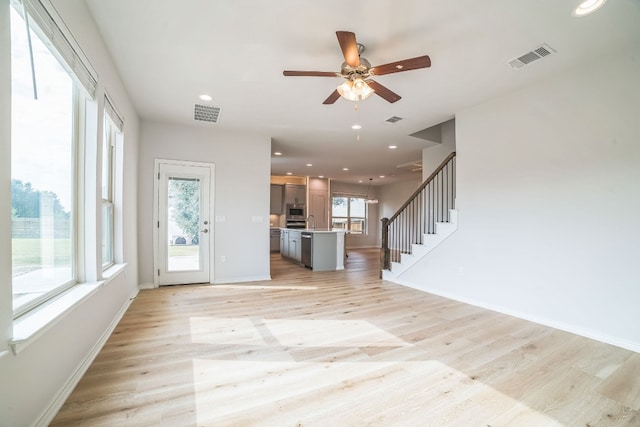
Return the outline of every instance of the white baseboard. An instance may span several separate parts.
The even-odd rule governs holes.
[[[457,295],[444,292],[426,287],[419,286],[413,283],[401,280],[396,279],[388,281],[404,286],[443,297],[511,316],[549,327],[578,335],[604,343],[609,344],[635,352],[640,353],[640,343],[628,341],[606,335],[590,330],[550,319],[543,318],[529,314],[482,302],[471,299],[462,298]]]
[[[266,281],[270,281],[271,279],[270,275],[266,276],[254,276],[240,277],[224,278],[216,279],[213,283],[214,285],[217,284],[235,283],[244,282]]]
[[[93,361],[100,351],[127,310],[138,292],[136,291],[124,303],[108,327],[75,370],[60,390],[54,397],[46,409],[31,426],[36,427],[47,427],[55,417],[90,366]]]
[[[154,289],[158,287],[153,283],[141,283],[143,284],[139,284],[138,287],[140,290],[147,289]]]

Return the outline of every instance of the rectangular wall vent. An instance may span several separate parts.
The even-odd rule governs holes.
[[[537,60],[550,55],[557,52],[555,50],[546,44],[542,44],[542,45],[510,61],[509,60],[509,65],[513,68],[517,69],[529,64]]]
[[[402,118],[395,116],[393,116],[388,119],[385,121],[391,123],[395,123],[401,120],[402,120]]]
[[[221,109],[222,108],[205,105],[195,104],[194,113],[194,120],[205,121],[207,122],[218,123],[220,117]]]

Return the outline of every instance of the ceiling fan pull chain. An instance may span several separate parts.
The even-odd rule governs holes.
[[[359,110],[359,105],[357,101],[355,104],[354,102],[354,109],[356,113],[356,123],[354,127],[357,131],[356,137],[356,141],[360,141],[360,130],[361,128]]]

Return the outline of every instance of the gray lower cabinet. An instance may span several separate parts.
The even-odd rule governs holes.
[[[301,262],[301,244],[300,240],[301,236],[301,232],[297,230],[285,229],[281,229],[280,248],[280,252],[282,256],[288,258],[297,262]]]
[[[280,233],[280,252],[281,256],[288,257],[289,247],[289,230],[287,230],[281,229]]]
[[[289,240],[288,257],[298,262],[301,262],[301,244],[300,240],[301,238],[301,232],[294,230],[289,230]]]
[[[280,252],[281,234],[279,229],[270,229],[270,251],[273,252]]]
[[[336,250],[337,246],[337,233],[313,233],[311,257],[312,257],[312,269],[315,271],[323,271],[336,270],[337,264],[337,254]]]

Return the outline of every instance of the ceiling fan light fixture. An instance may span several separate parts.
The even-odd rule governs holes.
[[[367,98],[375,92],[373,90],[362,78],[358,77],[352,80],[351,79],[347,80],[337,87],[338,93],[344,98],[351,101],[359,101],[363,100]]]

